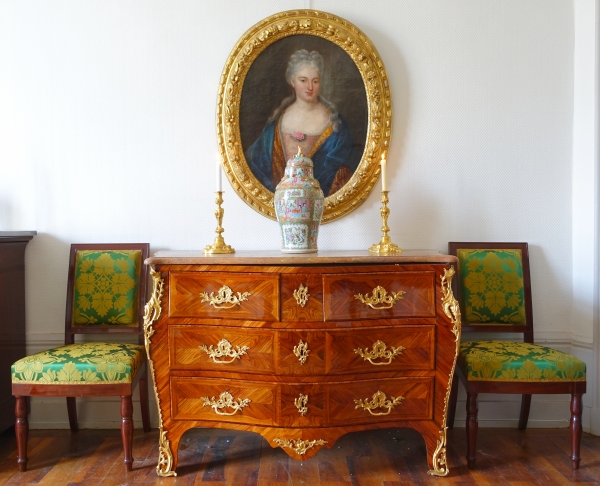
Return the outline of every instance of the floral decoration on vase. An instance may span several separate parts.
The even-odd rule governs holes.
[[[282,237],[282,251],[292,253],[310,253],[318,251],[317,243],[318,233],[324,206],[324,196],[318,181],[313,177],[313,163],[310,158],[304,157],[299,146],[298,153],[292,159],[288,160],[283,178],[276,188],[274,199],[275,210]]]

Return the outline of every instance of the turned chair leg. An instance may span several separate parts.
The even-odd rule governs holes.
[[[453,429],[454,422],[456,409],[458,390],[458,378],[455,372],[451,386],[451,391],[449,399],[447,418],[446,424],[448,429]]]
[[[132,454],[133,436],[133,411],[132,398],[131,394],[126,396],[121,396],[121,403],[120,410],[122,419],[121,422],[121,434],[124,452],[124,461],[127,471],[131,471],[133,460]]]
[[[570,423],[571,444],[572,450],[571,459],[572,465],[572,469],[578,469],[580,464],[581,457],[580,456],[580,445],[582,433],[582,394],[572,394],[571,398],[570,409],[571,414]]]
[[[467,413],[466,422],[467,452],[467,464],[469,469],[473,469],[475,467],[476,457],[476,441],[478,429],[478,405],[477,400],[478,394],[474,393],[467,393],[467,405],[466,409]]]
[[[532,394],[523,394],[522,397],[521,403],[520,416],[518,426],[518,430],[526,430],[530,409]]]
[[[144,432],[150,432],[151,428],[150,421],[149,405],[148,388],[148,364],[146,364],[146,367],[140,379],[139,383],[140,403],[142,419],[143,427]]]
[[[66,397],[69,422],[71,432],[78,432],[78,424],[76,404],[76,397]]]
[[[17,461],[20,471],[23,472],[27,470],[27,447],[29,427],[28,424],[28,408],[27,397],[23,396],[16,396],[15,409],[15,415],[16,419],[15,424],[15,433],[16,437],[18,458]]]

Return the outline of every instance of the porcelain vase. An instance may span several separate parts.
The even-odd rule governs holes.
[[[282,237],[282,246],[281,251],[291,253],[312,253],[318,251],[317,242],[320,223],[323,212],[324,196],[318,181],[313,177],[313,164],[311,159],[303,156],[299,149],[298,154],[287,162],[284,176],[276,188],[274,199],[275,210]]]

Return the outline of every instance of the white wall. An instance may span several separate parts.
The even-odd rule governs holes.
[[[573,244],[573,344],[574,351],[589,356],[588,365],[588,382],[594,384],[588,391],[586,402],[591,408],[590,430],[600,436],[600,376],[598,372],[600,365],[599,290],[598,201],[598,76],[599,48],[598,40],[598,19],[600,2],[596,0],[577,0],[575,4],[575,33],[573,148],[573,230],[572,234]],[[590,347],[588,343],[589,329],[593,329],[593,343]]]
[[[392,239],[404,248],[429,248],[444,251],[448,240],[528,241],[531,249],[535,325],[537,339],[569,350],[573,339],[582,346],[578,352],[592,365],[593,319],[578,320],[579,312],[592,315],[589,291],[583,303],[573,297],[574,289],[592,285],[594,278],[575,257],[579,229],[595,223],[588,212],[580,217],[579,180],[587,181],[589,154],[580,171],[574,169],[575,71],[576,5],[588,10],[595,0],[382,0],[369,2],[341,0],[101,1],[55,0],[51,2],[4,0],[0,6],[0,229],[39,231],[27,250],[27,337],[31,352],[62,340],[68,245],[72,242],[149,241],[153,249],[200,249],[214,240],[213,193],[216,149],[215,104],[221,71],[232,47],[246,30],[265,17],[286,9],[309,8],[331,12],[352,22],[372,40],[386,65],[393,96],[393,132],[388,162]],[[225,191],[225,240],[237,249],[278,249],[277,224],[250,209],[230,190]],[[380,238],[379,197],[374,192],[359,209],[342,219],[322,227],[319,243],[321,249],[365,249]],[[549,415],[532,408],[531,424],[566,424],[569,408],[561,402]],[[497,397],[491,397],[490,408],[481,407],[482,426],[489,420],[512,420]],[[33,402],[32,426],[50,426],[52,402]],[[595,251],[588,235],[582,232],[586,255]],[[67,412],[60,412],[52,426],[65,425]],[[586,406],[585,426],[589,429],[589,402]],[[97,425],[90,413],[84,424]]]

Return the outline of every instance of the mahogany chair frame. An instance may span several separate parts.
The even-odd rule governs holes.
[[[586,381],[522,382],[484,381],[469,381],[457,364],[452,386],[447,421],[448,428],[453,428],[458,391],[458,379],[464,385],[467,395],[466,408],[467,462],[470,469],[475,467],[476,459],[476,442],[478,427],[478,394],[483,393],[522,394],[518,430],[525,430],[528,422],[532,394],[571,394],[570,411],[571,463],[573,469],[578,469],[580,462],[580,446],[582,431],[582,396],[586,391]],[[534,343],[532,300],[528,244],[523,242],[448,242],[448,254],[457,256],[457,249],[521,249],[524,290],[524,299],[526,319],[525,325],[514,325],[462,322],[462,332],[509,333],[519,333],[523,335],[523,343]],[[462,315],[465,315],[464,304],[460,282],[460,261],[457,274],[453,282],[453,291],[459,303]]]
[[[143,263],[149,255],[149,243],[140,244],[120,243],[116,244],[71,244],[70,252],[65,321],[65,345],[74,344],[76,334],[92,335],[137,334],[139,344],[144,346],[144,310],[147,294],[148,266]],[[138,323],[135,327],[117,326],[113,327],[73,326],[72,322],[76,258],[77,252],[83,250],[141,250],[137,311]],[[127,471],[132,470],[133,415],[132,394],[139,381],[140,404],[144,432],[150,432],[150,422],[148,392],[148,371],[147,358],[146,356],[132,383],[88,384],[32,384],[12,383],[12,393],[15,397],[15,429],[18,457],[19,471],[27,471],[28,415],[28,396],[61,396],[66,397],[70,429],[73,433],[78,431],[76,404],[76,397],[120,396],[121,431],[124,453],[124,461]]]

